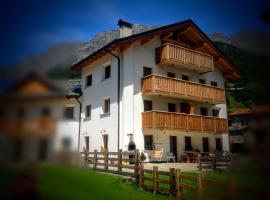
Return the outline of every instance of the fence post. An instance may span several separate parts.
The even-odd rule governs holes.
[[[154,181],[153,193],[156,194],[158,190],[157,179],[158,167],[157,166],[153,166],[153,183]]]
[[[139,164],[139,150],[137,149],[135,150],[134,163],[134,171],[135,175],[138,174]]]
[[[118,152],[118,172],[121,173],[122,171],[122,150],[121,148]]]
[[[180,183],[181,179],[180,181],[180,176],[181,172],[180,169],[176,169],[175,178],[175,195],[176,197],[180,197],[181,196]]]
[[[202,167],[201,158],[203,156],[200,155],[198,156],[199,168],[200,173],[202,171]]]
[[[95,148],[94,152],[93,165],[93,169],[95,170],[97,166],[97,151]]]
[[[170,168],[170,177],[169,181],[170,187],[170,195],[174,197],[175,197],[176,193],[175,195],[175,168]]]
[[[139,187],[143,188],[144,186],[144,166],[142,165],[140,165],[140,169],[139,173],[140,171],[139,176]]]
[[[109,150],[105,149],[104,154],[104,169],[108,170],[108,151]]]

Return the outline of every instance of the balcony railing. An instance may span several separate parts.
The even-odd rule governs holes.
[[[148,111],[142,113],[142,128],[145,129],[156,129],[173,130],[192,131],[210,133],[215,133],[213,134],[222,133],[228,133],[228,124],[227,119],[225,119],[207,116],[193,115],[192,115],[180,113],[166,112],[160,111]]]
[[[214,103],[220,103],[225,102],[225,91],[224,89],[197,83],[173,78],[166,77],[155,75],[151,75],[146,77],[145,77],[142,82],[142,93],[145,94],[155,94],[167,96],[183,98],[193,100],[209,102]]]
[[[48,136],[54,134],[56,129],[56,121],[53,119],[49,117],[26,118],[17,118],[13,117],[15,118],[0,118],[0,133],[18,135],[23,136],[21,135],[28,134],[46,135]]]
[[[156,49],[156,63],[159,64],[170,65],[174,65],[188,69],[195,70],[202,72],[214,71],[213,70],[213,57],[211,56],[198,51],[193,50],[177,45],[169,43],[166,43],[160,47]]]

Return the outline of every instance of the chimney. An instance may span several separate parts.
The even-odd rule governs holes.
[[[118,24],[120,32],[120,38],[127,37],[132,35],[132,24],[121,19],[118,21]]]

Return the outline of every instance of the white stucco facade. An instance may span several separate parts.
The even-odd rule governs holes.
[[[178,98],[160,96],[142,95],[141,90],[141,84],[143,76],[143,67],[147,67],[152,68],[152,73],[158,75],[167,76],[167,72],[172,72],[176,74],[176,78],[181,79],[181,75],[188,75],[190,81],[196,82],[200,79],[205,79],[208,86],[212,80],[218,83],[218,87],[224,88],[225,84],[225,80],[221,70],[215,67],[214,71],[202,74],[192,71],[184,70],[178,67],[172,67],[166,66],[161,67],[156,64],[155,57],[155,49],[161,45],[159,36],[155,36],[151,41],[143,45],[139,42],[133,42],[129,48],[121,52],[116,52],[120,59],[120,110],[119,145],[120,149],[127,150],[129,141],[128,134],[133,134],[137,149],[144,151],[144,135],[153,135],[153,142],[162,143],[165,152],[170,151],[170,145],[169,136],[177,136],[177,145],[178,157],[184,152],[184,136],[191,136],[193,148],[202,150],[202,138],[205,137],[209,138],[209,142],[210,150],[215,150],[215,138],[222,138],[222,142],[223,150],[229,150],[228,134],[210,134],[198,132],[173,131],[151,130],[143,131],[142,126],[142,113],[144,110],[144,100],[152,100],[153,106],[152,110],[168,111],[168,103],[176,103],[176,112],[180,112],[180,103],[188,101]],[[108,151],[117,151],[118,131],[118,117],[117,84],[118,79],[117,70],[117,59],[111,55],[107,55],[82,69],[82,118],[81,141],[81,151],[85,145],[84,137],[89,135],[89,150],[93,151],[94,149],[101,150],[103,145],[102,134],[108,135]],[[200,107],[204,107],[208,108],[208,114],[212,115],[212,108],[219,109],[219,118],[227,118],[227,108],[225,103],[216,105],[211,104],[198,101],[191,101],[195,106],[194,114],[200,114]],[[110,98],[110,113],[105,115],[102,114],[104,99]],[[104,66],[111,65],[111,75],[109,79],[104,80]],[[85,118],[86,105],[91,105],[91,118]],[[92,85],[87,87],[85,85],[88,74],[92,74]]]

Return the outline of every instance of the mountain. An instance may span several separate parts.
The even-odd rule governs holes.
[[[71,72],[69,67],[74,63],[79,61],[100,48],[104,46],[115,39],[119,38],[120,34],[118,29],[114,29],[116,30],[105,31],[97,34],[88,42],[77,41],[58,44],[53,46],[48,49],[43,53],[36,55],[30,56],[24,59],[13,66],[5,67],[5,70],[2,70],[0,78],[6,80],[11,80],[15,78],[19,78],[32,71],[46,75],[50,78],[58,78],[62,79],[71,78],[76,78],[80,77],[80,74],[75,72]],[[134,24],[132,28],[133,35],[135,34],[156,28],[159,26],[149,26]],[[13,75],[16,71],[16,76]]]

